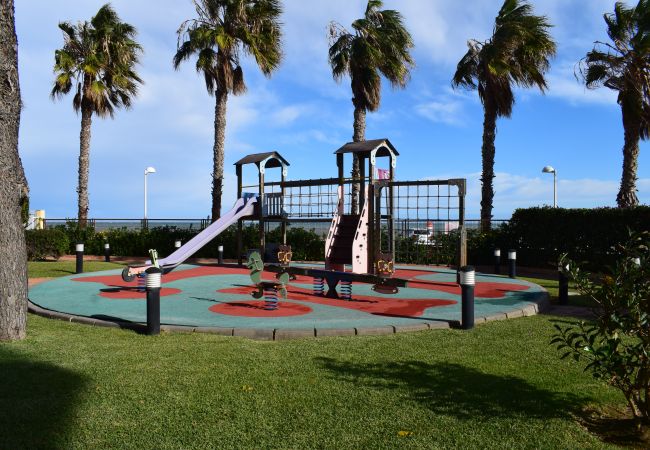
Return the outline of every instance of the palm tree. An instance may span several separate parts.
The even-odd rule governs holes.
[[[382,0],[369,0],[364,17],[352,22],[353,33],[348,31],[338,23],[332,22],[329,28],[330,43],[329,60],[335,80],[340,81],[346,74],[351,78],[352,102],[354,106],[354,125],[353,142],[365,141],[366,111],[374,112],[379,108],[381,97],[381,74],[396,88],[404,88],[410,76],[410,69],[415,65],[409,51],[413,48],[413,42],[410,34],[404,26],[402,15],[396,10],[379,10],[383,5]],[[359,186],[356,182],[353,186],[352,203],[352,212],[356,213],[358,209],[358,194]],[[353,161],[352,178],[359,179],[359,164],[356,154]]]
[[[63,47],[55,51],[55,80],[51,95],[52,99],[61,98],[74,88],[73,107],[76,112],[81,112],[81,124],[78,178],[78,224],[81,229],[86,226],[89,206],[88,193],[89,158],[92,117],[95,113],[98,117],[114,116],[115,109],[122,107],[129,108],[138,91],[138,86],[142,81],[134,70],[143,48],[134,40],[137,33],[134,27],[121,21],[110,4],[103,5],[90,22],[81,22],[75,25],[65,22],[59,23],[59,28],[63,31],[64,43]]]
[[[548,32],[551,26],[545,16],[535,16],[531,5],[524,0],[505,0],[496,18],[493,33],[490,39],[484,42],[473,40],[468,41],[468,51],[459,62],[451,84],[455,87],[462,86],[468,89],[477,89],[484,108],[484,115],[482,153],[482,173],[481,226],[483,230],[488,230],[491,226],[494,193],[493,186],[495,151],[496,121],[498,117],[510,117],[515,103],[513,84],[522,87],[538,87],[543,93],[547,86],[544,76],[550,66],[549,59],[555,54],[556,46]]]
[[[624,132],[623,163],[621,183],[617,199],[618,206],[622,208],[632,207],[638,205],[637,191],[636,186],[639,150],[639,141],[649,139],[650,129],[650,0],[640,0],[635,8],[627,8],[623,2],[616,2],[613,14],[605,14],[604,19],[607,25],[607,31],[612,43],[597,42],[594,48],[581,62],[581,70],[586,86],[592,89],[604,86],[618,92],[617,101],[621,108]]]
[[[281,58],[281,25],[279,20],[282,10],[278,0],[193,0],[198,17],[183,22],[178,31],[178,49],[172,61],[176,70],[182,62],[197,54],[196,70],[203,74],[208,93],[216,97],[214,124],[214,133],[212,187],[212,221],[218,220],[221,210],[227,101],[229,93],[240,95],[246,90],[240,59],[241,53],[252,55],[261,71],[268,77],[279,65]]]

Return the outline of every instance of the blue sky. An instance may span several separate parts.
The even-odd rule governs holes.
[[[94,118],[91,143],[90,216],[100,218],[135,218],[142,216],[143,170],[153,165],[158,173],[149,176],[149,218],[197,218],[209,215],[214,103],[191,62],[175,72],[170,64],[177,45],[176,31],[183,20],[195,16],[191,0],[115,1],[111,3],[123,20],[137,27],[145,52],[139,72],[145,83],[131,111],[119,110],[114,120]],[[593,41],[607,39],[602,14],[613,9],[614,0],[533,0],[536,13],[548,15],[559,50],[548,76],[550,90],[544,95],[532,90],[517,90],[513,118],[498,121],[494,218],[509,218],[514,208],[552,204],[552,176],[540,173],[548,163],[558,170],[560,207],[614,206],[620,180],[623,138],[620,111],[611,90],[587,91],[574,77],[575,64],[593,45]],[[237,184],[232,163],[249,153],[277,150],[290,162],[289,179],[303,179],[336,176],[334,150],[352,139],[352,109],[349,80],[336,84],[327,62],[327,25],[332,19],[347,27],[366,10],[364,0],[284,1],[284,62],[269,80],[248,60],[243,61],[248,93],[229,99],[226,138],[226,174],[224,208],[233,203]],[[415,43],[414,56],[417,65],[406,90],[394,90],[384,81],[380,111],[368,115],[366,138],[389,138],[399,152],[397,179],[468,178],[468,217],[479,216],[482,119],[482,108],[475,92],[451,90],[450,79],[470,37],[485,41],[491,33],[494,18],[502,2],[494,0],[385,0],[385,7],[401,10]],[[20,152],[31,187],[31,208],[45,209],[48,218],[75,217],[80,118],[72,109],[72,96],[53,103],[50,99],[54,51],[63,45],[57,22],[89,20],[104,2],[91,0],[17,0],[16,11],[21,88],[24,105],[20,133]],[[638,195],[642,203],[650,203],[650,157],[647,143],[640,144]]]

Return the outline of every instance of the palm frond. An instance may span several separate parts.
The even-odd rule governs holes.
[[[364,17],[356,20],[352,23],[353,34],[347,31],[337,23],[332,22],[329,27],[330,44],[329,51],[329,61],[334,79],[338,81],[345,75],[350,75],[354,107],[362,107],[370,111],[376,110],[380,105],[381,81],[381,74],[396,88],[403,88],[409,80],[411,70],[415,64],[410,53],[413,43],[411,36],[404,24],[401,14],[394,10],[381,10],[383,3],[379,0],[369,0]]]
[[[174,67],[178,68],[180,63],[195,55],[198,59],[196,65],[197,70],[203,73],[208,91],[212,94],[216,90],[223,90],[230,93],[239,94],[245,91],[242,68],[239,64],[240,53],[247,54],[253,57],[263,74],[269,76],[278,66],[281,60],[281,26],[279,19],[282,12],[279,0],[194,0],[197,17],[182,23],[177,32],[179,40],[173,62]]]
[[[636,7],[628,7],[624,2],[616,2],[613,13],[604,14],[604,19],[611,42],[597,42],[594,47],[581,61],[579,67],[585,85],[591,89],[606,87],[618,92],[617,100],[622,110],[626,132],[637,134],[643,139],[648,139],[650,124],[650,43],[650,0],[639,0]]]
[[[452,81],[453,87],[477,88],[483,104],[489,103],[497,112],[498,116],[510,117],[515,101],[512,84],[525,88],[538,87],[543,93],[547,88],[545,76],[550,67],[550,59],[555,55],[556,45],[549,32],[552,26],[546,17],[535,15],[531,4],[523,0],[505,0],[496,18],[493,33],[490,39],[484,42],[472,41],[468,42],[468,51],[460,60]]]

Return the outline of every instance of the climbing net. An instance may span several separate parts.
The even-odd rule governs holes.
[[[393,235],[396,262],[401,263],[426,264],[452,264],[456,260],[460,236],[460,230],[464,223],[464,201],[465,185],[464,180],[425,180],[421,181],[408,181],[387,183],[387,187],[392,187],[393,197]],[[383,192],[381,196],[382,248],[385,244],[384,234],[390,233],[390,196]]]
[[[380,188],[381,240],[382,251],[387,251],[387,246],[392,234],[397,263],[430,264],[453,264],[457,258],[461,228],[464,224],[464,210],[465,180],[461,179],[446,180],[396,181],[384,181],[379,183]],[[315,231],[321,236],[325,234],[337,210],[338,200],[338,178],[288,181],[283,184],[279,182],[264,183],[265,196],[282,196],[282,216],[287,220],[290,227],[298,227]],[[344,182],[344,210],[347,215],[351,210],[353,181],[347,178]],[[268,232],[277,225],[270,222],[267,226]],[[391,197],[393,203],[392,218],[390,206]]]
[[[283,213],[288,219],[296,221],[307,219],[313,220],[322,219],[330,222],[336,211],[338,204],[338,178],[330,178],[326,179],[302,180],[284,182],[284,186],[280,183],[265,183],[265,194],[280,195],[284,187]],[[344,209],[347,214],[350,210],[352,195],[352,180],[344,180]]]

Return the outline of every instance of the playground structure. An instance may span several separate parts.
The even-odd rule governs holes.
[[[260,204],[254,215],[238,219],[238,253],[241,266],[244,253],[242,234],[244,222],[258,222],[259,250],[269,271],[314,277],[314,292],[320,292],[331,298],[340,298],[335,287],[340,283],[341,297],[351,299],[351,282],[371,283],[376,291],[383,293],[396,293],[399,287],[406,287],[406,281],[393,277],[397,250],[412,249],[419,250],[420,241],[404,242],[404,233],[410,232],[409,221],[415,211],[414,226],[419,226],[423,223],[432,228],[431,236],[435,235],[433,224],[437,222],[443,224],[442,228],[448,235],[453,222],[457,234],[455,266],[459,267],[466,264],[464,216],[465,179],[412,181],[401,182],[395,181],[396,160],[399,153],[387,138],[360,142],[350,142],[335,151],[338,173],[336,178],[286,181],[289,162],[277,152],[260,153],[247,156],[235,163],[238,182],[237,196],[257,195]],[[328,222],[329,227],[325,240],[325,269],[288,266],[288,260],[280,261],[277,256],[278,245],[287,246],[287,228],[292,224],[313,223]],[[345,154],[359,159],[360,174],[357,179],[345,178]],[[244,186],[243,181],[243,167],[252,164],[256,165],[258,184]],[[271,226],[280,226],[282,243],[266,243],[266,237]],[[280,182],[265,182],[266,171],[273,168],[281,169]],[[396,238],[396,214],[402,212],[407,217],[398,219],[401,226],[400,238]],[[386,170],[378,167],[379,158],[386,158],[388,162]],[[431,245],[423,251],[433,252],[440,249],[435,245]],[[251,189],[256,191],[253,195],[244,192]],[[328,289],[325,294],[325,281]]]
[[[352,282],[369,283],[379,293],[397,293],[398,289],[406,286],[406,280],[393,277],[395,262],[435,263],[460,267],[466,264],[464,213],[465,179],[409,181],[395,181],[395,171],[398,152],[387,138],[359,142],[350,142],[335,151],[338,174],[333,178],[298,180],[287,181],[289,162],[277,152],[251,154],[236,162],[237,186],[237,201],[233,209],[170,255],[157,262],[164,274],[170,272],[228,227],[236,223],[238,231],[238,264],[243,265],[244,254],[257,250],[268,271],[308,276],[314,278],[314,290],[332,298],[340,298],[336,289],[340,282],[341,297],[351,299]],[[325,239],[325,269],[290,266],[292,251],[287,242],[287,230],[290,225],[324,223],[329,226]],[[243,227],[246,222],[257,223],[259,246],[246,252],[243,246]],[[345,155],[359,159],[359,178],[346,178]],[[141,275],[157,261],[148,261],[144,266],[126,268],[122,278],[127,281]],[[256,166],[257,184],[244,186],[243,169],[251,164]],[[439,261],[434,255],[441,252],[442,243],[453,246],[454,260]],[[267,243],[266,239],[270,227],[280,227],[281,243]],[[424,225],[431,231],[423,243],[421,239],[412,240],[409,236]],[[280,169],[280,181],[267,182],[265,178],[268,169]],[[413,255],[424,254],[430,256],[430,261],[411,260]],[[383,169],[379,163],[383,160],[387,161]]]

